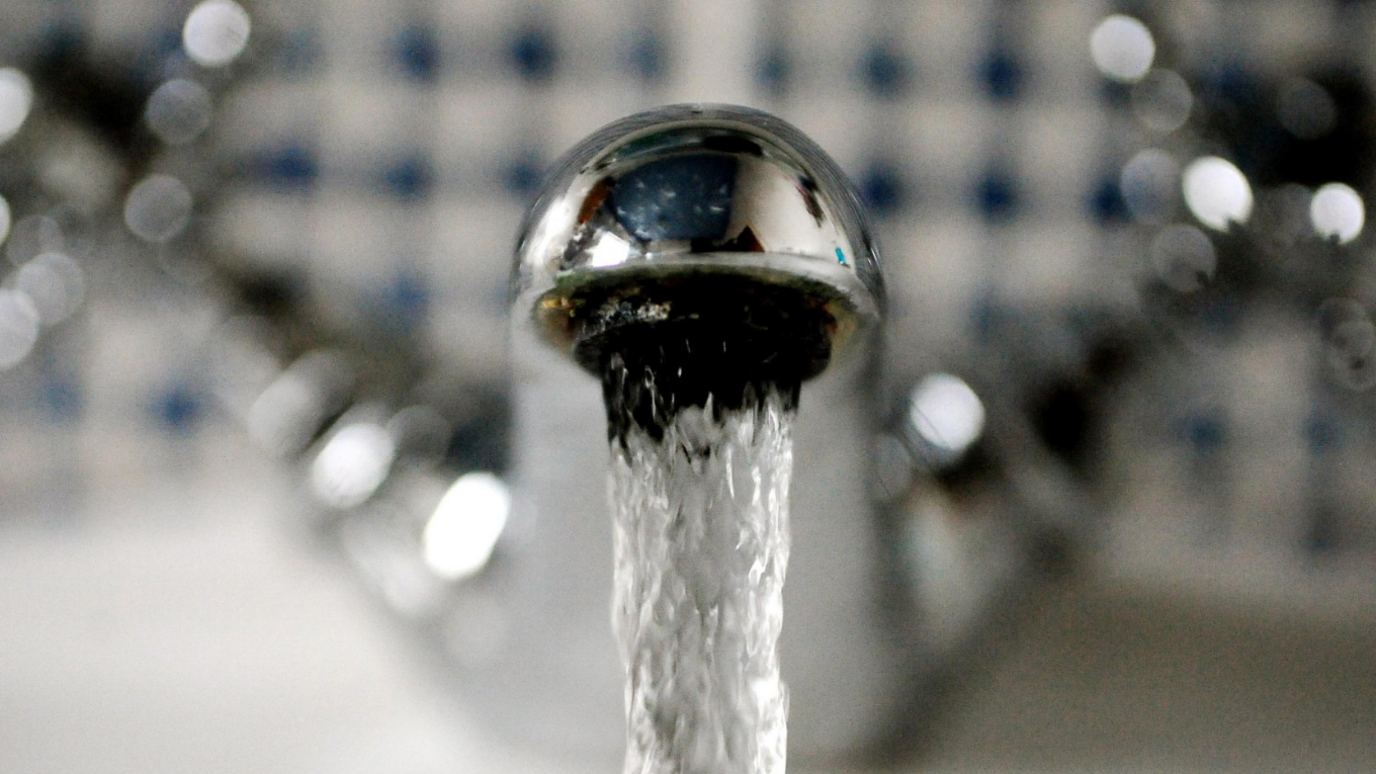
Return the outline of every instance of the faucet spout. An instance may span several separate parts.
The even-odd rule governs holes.
[[[740,357],[729,365],[750,370],[761,362],[801,380],[817,375],[863,330],[877,324],[883,305],[883,285],[877,252],[852,189],[835,163],[796,128],[768,114],[740,107],[683,105],[637,114],[606,127],[569,153],[529,212],[518,243],[513,282],[515,317],[533,323],[546,341],[570,353],[586,369],[600,374],[609,352],[650,332],[657,341],[708,336],[738,343]]]
[[[592,737],[591,696],[604,708],[602,652],[581,645],[601,640],[613,542],[626,545],[627,524],[652,531],[663,519],[615,519],[617,540],[610,534],[613,518],[587,518],[606,507],[607,458],[569,440],[600,424],[609,434],[610,467],[620,472],[650,449],[689,455],[692,468],[732,465],[733,454],[676,442],[716,426],[771,427],[769,417],[779,418],[780,455],[799,472],[742,484],[766,488],[757,500],[786,506],[788,489],[796,501],[789,628],[778,642],[788,668],[796,753],[816,759],[866,748],[885,732],[901,699],[902,660],[880,601],[893,597],[889,537],[868,496],[867,475],[877,411],[870,363],[885,304],[879,256],[857,197],[838,165],[795,127],[763,112],[732,106],[678,105],[634,115],[602,129],[574,148],[554,170],[521,225],[510,286],[516,361],[514,481],[535,527],[523,555],[508,567],[515,608],[510,633],[530,646],[483,669],[504,700],[587,727],[569,736]],[[510,689],[509,674],[565,675],[573,677],[567,685],[529,685],[521,697]],[[730,550],[689,552],[734,557],[738,532],[725,517],[712,521]],[[594,380],[577,378],[576,367],[601,378],[605,425],[590,392]],[[634,630],[636,604],[626,603],[617,631]],[[777,568],[781,591],[783,555],[759,565]],[[799,406],[803,382],[817,382]],[[584,620],[596,621],[597,635],[580,628]],[[691,576],[721,580],[689,568]]]

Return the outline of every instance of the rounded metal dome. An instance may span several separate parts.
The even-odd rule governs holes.
[[[821,298],[836,321],[833,349],[878,320],[885,301],[878,253],[853,189],[834,161],[795,127],[768,114],[747,108],[718,105],[676,105],[634,115],[604,127],[570,151],[554,171],[528,213],[519,235],[512,285],[515,316],[532,320],[547,340],[564,349],[573,348],[573,323],[586,295],[628,283],[646,285],[720,273],[799,291]]]

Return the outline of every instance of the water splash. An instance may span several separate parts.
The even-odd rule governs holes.
[[[625,667],[628,740],[625,774],[782,774],[785,769],[787,694],[780,677],[777,643],[782,621],[782,592],[789,549],[787,519],[796,390],[768,384],[746,388],[744,399],[722,409],[710,395],[702,405],[678,406],[650,428],[632,422],[612,437],[611,488],[615,514],[615,562],[614,622]],[[608,391],[609,414],[624,409]],[[623,365],[613,377],[628,377]]]

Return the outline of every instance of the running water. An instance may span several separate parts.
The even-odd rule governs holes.
[[[798,384],[781,387],[773,383],[742,385],[727,396],[708,394],[702,403],[677,404],[671,387],[650,374],[629,372],[618,357],[604,377],[612,440],[611,488],[615,514],[615,564],[614,621],[626,670],[627,746],[625,774],[783,774],[785,768],[787,693],[780,677],[777,643],[782,621],[782,591],[788,555],[788,491],[792,465],[792,426]],[[655,407],[631,422],[637,400]]]

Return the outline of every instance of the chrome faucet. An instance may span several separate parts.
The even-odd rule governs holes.
[[[762,301],[738,323],[783,346],[778,351],[805,377],[823,374],[804,390],[797,421],[792,503],[793,551],[785,598],[782,668],[790,690],[791,755],[801,758],[830,758],[873,746],[903,705],[908,666],[897,603],[885,525],[869,495],[867,476],[877,418],[874,358],[885,293],[878,255],[857,199],[837,165],[797,129],[765,113],[738,107],[685,105],[630,116],[597,132],[566,156],[527,215],[517,247],[512,285],[516,377],[512,482],[518,494],[515,523],[528,525],[522,547],[494,577],[511,608],[509,647],[464,679],[503,707],[502,719],[522,736],[568,745],[595,742],[616,748],[621,744],[621,678],[609,626],[612,538],[606,491],[606,425],[596,383],[573,364],[597,371],[598,339],[630,325],[661,323],[670,331],[676,316],[712,313],[714,287],[729,287],[729,277],[748,277],[764,286],[797,288],[811,301],[811,310],[779,310]],[[547,343],[573,357],[552,357]]]

